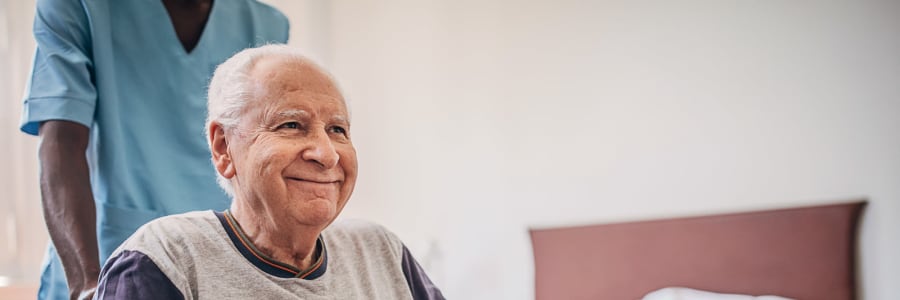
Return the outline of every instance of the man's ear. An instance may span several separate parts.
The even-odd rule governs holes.
[[[229,151],[229,146],[225,136],[225,131],[223,126],[217,122],[212,122],[209,127],[208,135],[213,164],[218,172],[226,179],[231,179],[235,174],[235,169],[233,160]]]

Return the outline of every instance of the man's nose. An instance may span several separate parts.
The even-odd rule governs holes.
[[[325,169],[329,169],[335,167],[339,160],[339,156],[330,137],[324,129],[320,130],[317,130],[312,134],[310,136],[307,144],[301,153],[302,160],[315,162]]]

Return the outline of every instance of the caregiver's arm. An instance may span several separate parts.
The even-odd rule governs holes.
[[[71,299],[91,299],[96,287],[100,267],[96,229],[96,211],[90,184],[89,169],[86,158],[86,151],[89,139],[89,129],[83,125],[69,121],[51,120],[42,123],[39,130],[40,187],[41,189],[44,215],[50,237],[60,257],[65,272]]]

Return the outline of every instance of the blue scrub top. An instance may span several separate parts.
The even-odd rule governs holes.
[[[206,87],[216,66],[241,49],[269,43],[286,43],[289,27],[286,17],[273,7],[251,0],[215,0],[201,38],[194,49],[188,53],[181,45],[162,0],[38,0],[34,27],[37,46],[32,73],[26,89],[21,131],[37,136],[40,122],[51,120],[66,120],[79,123],[90,128],[90,144],[86,154],[90,165],[92,190],[97,206],[97,229],[101,262],[141,225],[157,217],[194,210],[224,210],[231,199],[217,186],[204,131],[206,112]],[[39,299],[67,299],[64,276],[52,246],[45,264]]]

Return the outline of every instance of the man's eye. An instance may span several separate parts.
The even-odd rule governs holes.
[[[331,132],[341,134],[346,135],[346,129],[342,127],[338,126],[332,126],[331,128]]]
[[[278,126],[279,129],[284,128],[292,129],[296,129],[300,128],[300,124],[297,122],[288,122]]]

